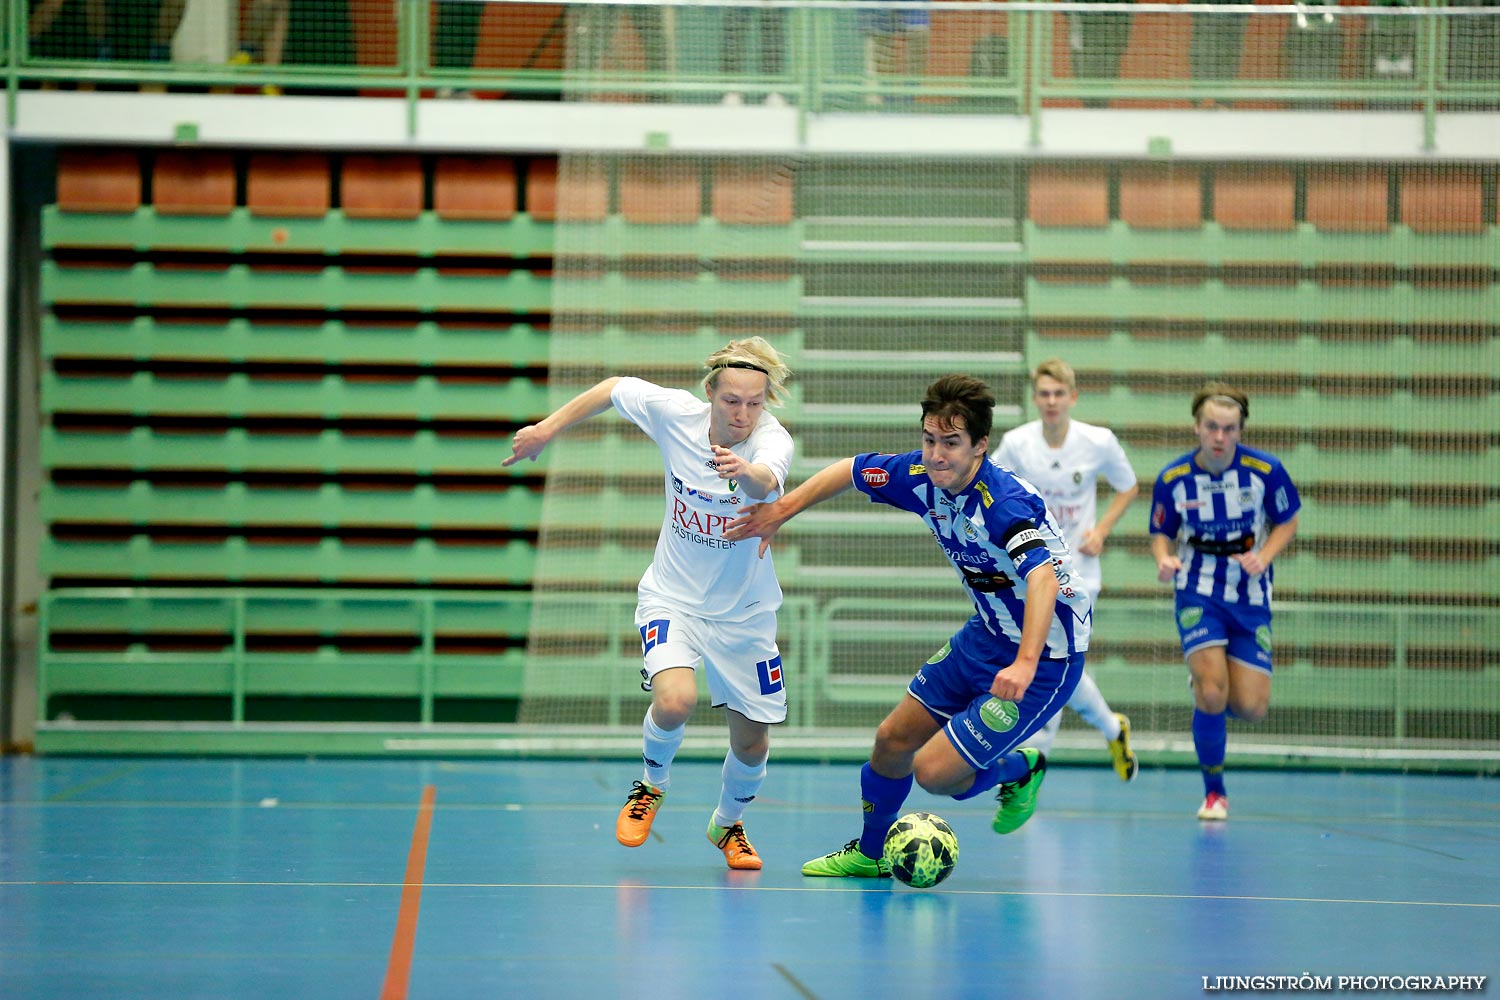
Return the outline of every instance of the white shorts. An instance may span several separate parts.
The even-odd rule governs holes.
[[[641,635],[644,665],[641,673],[648,683],[655,674],[669,668],[706,666],[705,677],[713,707],[728,707],[752,721],[771,724],[782,723],[787,719],[787,703],[781,656],[776,640],[776,613],[764,612],[739,623],[704,619],[661,605],[638,605],[634,621]]]

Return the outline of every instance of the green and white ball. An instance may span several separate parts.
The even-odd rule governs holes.
[[[883,855],[896,879],[915,888],[928,888],[938,885],[952,873],[959,855],[957,836],[947,822],[937,815],[922,811],[903,815],[891,826],[884,841]]]

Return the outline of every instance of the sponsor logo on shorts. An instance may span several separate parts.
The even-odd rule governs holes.
[[[650,621],[639,628],[642,640],[643,654],[648,653],[654,646],[667,641],[670,624],[670,620],[660,619]]]
[[[945,642],[944,646],[925,662],[928,664],[935,664],[940,662],[948,656],[951,650],[951,642]],[[921,679],[920,671],[917,678]]]
[[[1272,647],[1272,640],[1270,626],[1262,625],[1256,628],[1255,639],[1258,647],[1264,652],[1269,653]]]
[[[1178,622],[1180,627],[1184,629],[1190,629],[1197,625],[1202,619],[1203,615],[1203,608],[1194,606],[1181,609],[1178,613]]]
[[[756,667],[762,695],[769,695],[781,692],[784,688],[782,666],[782,658],[779,654],[772,659],[757,662]]]
[[[881,488],[887,485],[890,477],[889,472],[883,469],[875,467],[868,467],[861,470],[861,476],[868,485],[874,488]]]
[[[1191,643],[1199,639],[1207,637],[1209,630],[1205,627],[1201,628],[1197,628],[1187,632],[1183,636],[1184,643]]]
[[[1019,712],[1014,702],[1002,700],[998,698],[991,698],[979,709],[979,717],[986,727],[997,732],[1006,732],[1013,728],[1019,720]]]
[[[966,730],[984,750],[991,750],[992,746],[988,739],[982,734],[978,730],[974,725],[971,720],[966,717],[962,720]]]

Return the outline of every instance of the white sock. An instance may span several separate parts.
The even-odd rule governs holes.
[[[722,770],[722,782],[721,797],[713,818],[714,825],[727,828],[740,821],[750,801],[754,799],[765,778],[767,767],[767,759],[762,759],[758,764],[750,765],[739,760],[731,750],[726,756]]]
[[[643,742],[644,780],[664,793],[670,785],[670,770],[673,759],[685,736],[685,724],[672,731],[661,730],[656,724],[649,706],[643,721]]]
[[[1089,672],[1084,671],[1076,688],[1068,703],[1085,721],[1098,730],[1109,740],[1113,740],[1119,736],[1120,725]]]
[[[1025,745],[1036,749],[1045,754],[1050,753],[1054,739],[1061,725],[1062,713],[1060,709],[1045,724],[1043,728],[1034,733]]]

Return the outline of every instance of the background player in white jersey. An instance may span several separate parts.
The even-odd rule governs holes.
[[[992,458],[999,464],[1018,473],[1040,492],[1072,551],[1076,578],[1082,581],[1097,602],[1103,581],[1099,556],[1110,533],[1139,491],[1137,478],[1113,431],[1070,418],[1078,399],[1075,372],[1064,360],[1050,359],[1039,364],[1033,373],[1033,400],[1040,417],[1006,432]],[[1129,718],[1112,710],[1089,672],[1085,671],[1068,704],[1105,737],[1117,775],[1128,782],[1136,775],[1139,763],[1131,748]],[[1048,754],[1063,717],[1059,711],[1036,735],[1031,745]],[[1116,492],[1102,516],[1097,516],[1097,480],[1103,477]]]
[[[775,349],[759,336],[732,342],[706,359],[705,401],[687,391],[660,387],[637,378],[612,377],[587,390],[538,423],[518,430],[506,465],[539,455],[557,433],[612,406],[656,442],[663,458],[666,508],[654,557],[640,581],[635,623],[641,633],[646,683],[653,697],[643,721],[644,778],[635,782],[617,819],[616,838],[628,848],[643,845],[670,783],[670,768],[697,700],[696,668],[703,665],[713,706],[726,708],[731,745],[723,764],[721,797],[707,831],[731,868],[756,870],[763,864],[745,835],[742,816],[764,780],[769,750],[769,725],[785,721],[787,709],[781,657],[776,641],[776,612],[783,598],[771,563],[759,559],[754,547],[726,540],[724,527],[744,509],[780,496],[793,455],[792,438],[765,407],[780,404],[789,370]]]
[[[855,487],[877,502],[914,513],[925,523],[971,595],[975,614],[914,676],[903,699],[878,727],[869,762],[862,768],[863,830],[841,850],[804,863],[802,874],[816,876],[890,877],[882,845],[914,782],[931,793],[967,800],[999,786],[995,831],[1004,834],[1019,828],[1032,814],[1047,763],[1041,751],[1021,745],[1064,705],[1081,675],[1091,627],[1091,596],[1081,586],[1058,582],[1072,571],[1070,553],[1042,498],[1028,484],[987,459],[995,396],[982,381],[965,375],[947,375],[930,385],[922,402],[922,449],[898,455],[864,454],[833,463],[776,502],[755,507],[731,525],[728,538],[762,537],[762,555],[781,524],[805,508]]]
[[[1247,394],[1223,383],[1211,382],[1193,396],[1192,407],[1199,447],[1168,464],[1155,480],[1150,524],[1151,544],[1161,582],[1174,582],[1176,616],[1182,648],[1189,667],[1195,703],[1192,730],[1206,796],[1196,815],[1202,820],[1227,820],[1228,802],[1222,773],[1227,740],[1226,711],[1247,722],[1261,722],[1268,709],[1272,672],[1271,611],[1272,561],[1291,542],[1297,527],[1300,498],[1286,470],[1273,455],[1243,446],[1239,440],[1249,409]]]

